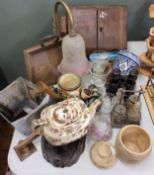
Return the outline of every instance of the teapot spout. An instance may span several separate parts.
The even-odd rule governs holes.
[[[95,115],[97,108],[102,105],[102,101],[100,99],[96,99],[89,107],[90,115],[91,113],[91,117],[92,119]]]

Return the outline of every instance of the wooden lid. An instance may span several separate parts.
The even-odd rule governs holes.
[[[115,165],[115,164],[117,160],[115,153],[115,151],[113,147],[110,143],[101,141],[97,142],[91,147],[90,153],[90,156],[92,161],[97,167],[102,168],[110,168]]]

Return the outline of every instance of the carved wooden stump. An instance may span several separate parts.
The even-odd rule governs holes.
[[[65,145],[59,146],[52,145],[46,141],[46,140],[43,136],[41,140],[42,153],[45,159],[54,166],[63,168],[64,167],[68,167],[72,165],[78,161],[81,155],[85,148],[85,144],[86,136],[83,137],[73,142]]]

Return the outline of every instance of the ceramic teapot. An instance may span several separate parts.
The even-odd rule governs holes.
[[[33,121],[32,126],[33,130],[40,128],[40,132],[50,144],[55,145],[62,145],[67,144],[76,140],[86,135],[87,134],[90,121],[94,116],[97,108],[101,103],[100,99],[95,100],[88,108],[86,105],[83,101],[78,98],[72,98],[65,100],[56,104],[46,107],[41,113],[41,118]]]
[[[76,97],[73,98],[70,98],[61,102],[51,105],[45,108],[41,113],[41,119],[33,120],[32,125],[32,134],[25,139],[20,141],[14,148],[16,152],[20,159],[20,160],[24,160],[26,158],[34,152],[32,145],[32,140],[41,135],[44,140],[44,137],[48,144],[48,148],[50,148],[55,151],[47,155],[53,155],[48,157],[52,157],[53,161],[48,161],[57,166],[69,166],[75,163],[84,149],[85,138],[89,128],[90,121],[94,116],[97,109],[101,104],[101,100],[99,99],[94,100],[89,107],[80,99]],[[67,157],[60,154],[59,149],[63,149],[68,151],[70,147],[74,149],[71,151],[69,159],[74,158],[69,162],[64,162]],[[57,161],[57,156],[60,157],[61,155],[61,160],[62,164]],[[79,155],[76,154],[78,148]],[[47,160],[46,156],[44,156],[46,158]],[[82,142],[82,147],[81,145]]]

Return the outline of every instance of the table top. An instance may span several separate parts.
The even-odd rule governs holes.
[[[124,163],[123,161],[119,160],[118,160],[116,165],[112,168],[107,170],[96,168],[91,161],[90,158],[89,154],[90,148],[94,141],[91,139],[87,138],[86,143],[86,147],[84,152],[77,163],[70,167],[62,168],[56,168],[54,167],[45,160],[42,155],[40,142],[40,138],[38,138],[33,142],[37,148],[37,152],[36,152],[22,162],[20,161],[15,152],[13,148],[18,142],[20,140],[24,138],[24,136],[16,130],[15,131],[12,140],[8,156],[8,164],[12,172],[13,172],[17,175],[36,175],[34,174],[41,175],[47,175],[51,174],[56,175],[76,175],[81,174],[96,175],[100,175],[104,173],[107,175],[118,175],[123,173],[126,175],[138,174],[143,175],[152,175],[154,171],[154,164],[153,166],[154,158],[154,148],[152,151],[150,155],[143,161],[137,164],[132,164]],[[141,99],[142,106],[141,111],[141,126],[146,129],[146,130],[149,134],[150,135],[152,140],[154,141],[154,127],[147,107],[144,98],[142,94]],[[144,42],[128,42],[128,50],[136,54],[136,55],[140,55],[142,51],[146,51],[146,43]],[[139,74],[136,85],[136,89],[140,89],[140,85],[144,85],[147,81],[147,77],[144,76]],[[112,139],[108,141],[114,145],[115,145],[115,140],[119,129],[113,129],[113,134]]]

